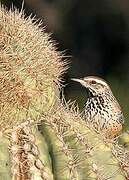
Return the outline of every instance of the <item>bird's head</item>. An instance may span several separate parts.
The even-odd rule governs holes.
[[[78,79],[72,78],[72,80],[78,82],[82,84],[80,85],[82,85],[88,89],[92,95],[98,95],[104,93],[111,90],[110,89],[110,88],[108,84],[101,78],[94,76],[89,76],[82,78]]]

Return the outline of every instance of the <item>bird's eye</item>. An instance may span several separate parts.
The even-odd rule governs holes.
[[[96,81],[92,80],[91,82],[92,84],[96,84]]]

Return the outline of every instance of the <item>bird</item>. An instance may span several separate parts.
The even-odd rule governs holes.
[[[98,132],[104,135],[105,138],[112,139],[118,137],[118,136],[122,130],[124,123],[124,116],[120,106],[117,100],[113,94],[111,89],[107,82],[103,79],[99,77],[95,76],[86,76],[88,77],[80,78],[81,79],[72,78],[71,80],[78,82],[88,90],[88,97],[86,102],[84,106],[84,111],[83,109],[85,121],[91,126]]]

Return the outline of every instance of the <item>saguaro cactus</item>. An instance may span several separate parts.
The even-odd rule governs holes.
[[[19,13],[17,10],[11,11],[7,11],[3,8],[0,8],[0,87],[1,119],[0,123],[3,128],[7,125],[11,126],[18,122],[22,122],[29,118],[35,119],[39,119],[42,113],[47,111],[54,103],[56,94],[55,88],[55,82],[59,85],[59,77],[64,70],[63,65],[64,67],[63,61],[61,61],[63,55],[57,51],[55,47],[50,39],[49,34],[45,33],[43,29],[39,27],[40,24],[36,25],[33,23],[34,19],[30,17],[26,18],[22,12]]]
[[[23,12],[18,12],[17,9],[8,11],[4,8],[0,6],[0,128],[1,132],[0,145],[0,179],[5,180],[39,180],[43,179],[48,180],[80,180],[97,179],[101,180],[112,179],[116,179],[123,180],[128,178],[128,169],[127,165],[129,162],[125,155],[128,153],[118,146],[114,146],[113,143],[105,143],[101,135],[96,134],[96,132],[85,123],[80,115],[79,111],[75,110],[75,106],[70,107],[67,103],[63,103],[59,101],[58,93],[61,85],[61,81],[60,77],[66,68],[66,64],[63,60],[63,54],[57,51],[50,37],[31,16],[26,18]],[[123,166],[126,158],[126,168]]]

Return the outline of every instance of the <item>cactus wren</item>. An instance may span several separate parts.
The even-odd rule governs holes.
[[[78,82],[88,89],[88,99],[85,106],[84,111],[85,119],[87,120],[88,124],[92,125],[95,129],[96,130],[103,133],[107,138],[113,138],[117,136],[120,132],[124,123],[124,117],[119,104],[113,94],[108,84],[102,79],[98,77],[93,76],[89,76],[82,79],[71,79]]]

